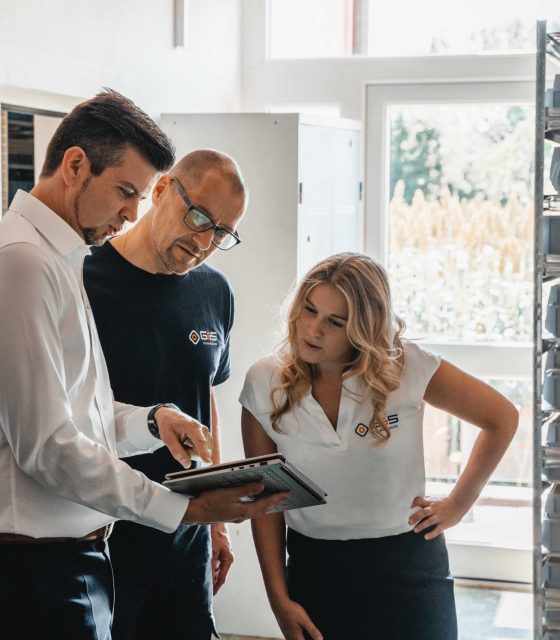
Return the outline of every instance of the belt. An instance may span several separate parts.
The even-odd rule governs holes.
[[[97,529],[81,537],[76,538],[70,537],[46,537],[36,538],[20,534],[10,533],[0,533],[0,543],[63,543],[102,540],[108,540],[113,528],[113,522],[103,527]]]

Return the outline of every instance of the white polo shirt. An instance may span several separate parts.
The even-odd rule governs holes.
[[[404,341],[405,364],[398,389],[389,395],[386,407],[391,436],[385,444],[377,445],[368,428],[373,412],[371,398],[364,395],[364,384],[358,376],[344,382],[336,432],[310,391],[302,398],[300,404],[282,416],[278,424],[284,433],[273,431],[269,417],[273,407],[269,392],[277,384],[279,368],[274,357],[269,355],[255,363],[248,371],[240,398],[240,403],[254,415],[281,453],[327,492],[327,504],[284,512],[287,525],[300,533],[313,538],[342,540],[380,537],[399,534],[411,530],[408,519],[412,511],[410,506],[416,495],[424,495],[425,485],[422,427],[424,404],[423,398],[428,383],[440,364],[440,358],[424,350],[415,343]]]

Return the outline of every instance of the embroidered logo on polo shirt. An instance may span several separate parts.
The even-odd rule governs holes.
[[[209,330],[202,330],[197,332],[196,330],[192,330],[189,335],[190,341],[196,346],[201,340],[203,344],[209,346],[217,346],[218,341],[218,337],[217,332]]]
[[[363,437],[368,433],[369,429],[369,427],[362,423],[359,423],[356,428],[355,432],[358,436]]]
[[[399,425],[399,421],[398,414],[391,414],[383,421],[383,425],[391,429],[397,428]],[[369,431],[369,427],[363,423],[359,423],[355,429],[355,433],[359,436],[363,438]],[[378,423],[376,423],[376,429],[380,431],[380,427]]]

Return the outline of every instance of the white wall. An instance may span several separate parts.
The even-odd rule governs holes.
[[[173,0],[97,0],[93,2],[62,0],[48,3],[41,0],[0,0],[0,103],[66,113],[81,101],[92,96],[105,86],[124,93],[157,120],[162,112],[219,112],[240,110],[241,101],[240,33],[241,23],[240,0],[184,0],[187,11],[185,47],[180,49],[173,46]]]
[[[240,9],[239,0],[184,0],[188,10],[188,21],[185,49],[173,48],[173,0],[97,0],[93,2],[77,2],[73,0],[60,0],[48,3],[41,0],[1,0],[0,12],[0,101],[11,102],[20,97],[36,107],[63,109],[80,98],[89,97],[106,85],[124,93],[152,115],[157,116],[163,111],[236,111],[240,105]],[[41,94],[58,94],[58,98],[51,98]],[[43,98],[44,105],[37,104]]]

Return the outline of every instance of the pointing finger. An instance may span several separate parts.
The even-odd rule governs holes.
[[[211,462],[212,447],[213,443],[211,434],[206,427],[202,426],[193,430],[188,434],[184,434],[181,439],[183,445],[188,449],[190,449],[189,454],[192,459],[199,459],[206,462]]]
[[[185,468],[189,468],[191,465],[191,457],[189,451],[189,449],[182,446],[180,444],[176,439],[172,441],[168,441],[167,446],[170,452],[177,461]]]

